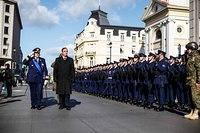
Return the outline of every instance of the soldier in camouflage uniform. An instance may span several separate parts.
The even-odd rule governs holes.
[[[189,90],[190,88],[191,92],[191,110],[190,114],[185,115],[184,117],[189,119],[194,120],[199,119],[198,112],[198,111],[200,108],[200,55],[197,50],[198,48],[198,44],[195,42],[191,42],[186,45],[187,53],[187,65],[186,63],[187,71],[187,75],[186,84]]]

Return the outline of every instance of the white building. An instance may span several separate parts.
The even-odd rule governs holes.
[[[142,19],[145,23],[146,41],[145,49],[146,48],[145,52],[147,53],[152,52],[157,52],[158,48],[166,52],[168,57],[169,55],[178,56],[179,54],[183,54],[185,49],[185,45],[189,42],[189,0],[151,0],[150,4],[145,8],[145,12],[142,18]]]
[[[194,41],[199,43],[200,45],[200,0],[190,0],[190,41]]]
[[[0,0],[0,67],[4,66],[5,63],[10,63],[13,69],[14,69],[17,67],[21,67],[22,63],[22,53],[20,45],[20,35],[22,28],[22,24],[19,11],[17,2],[13,0]]]
[[[107,18],[107,13],[104,12],[100,10],[95,10],[91,12],[91,16],[89,17],[88,22],[86,26],[81,33],[77,34],[75,41],[75,63],[77,68],[84,68],[92,66],[99,64],[103,64],[111,62],[118,61],[122,58],[126,58],[131,57],[136,53],[144,52],[144,45],[145,39],[144,32],[144,28],[138,27],[118,26],[110,25],[110,24]]]

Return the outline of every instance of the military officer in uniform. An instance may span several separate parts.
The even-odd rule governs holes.
[[[158,61],[155,66],[155,77],[154,82],[157,95],[158,105],[159,105],[158,108],[155,109],[158,111],[164,111],[164,105],[166,101],[166,91],[168,83],[167,76],[169,65],[169,64],[165,57],[166,53],[164,51],[158,50]]]
[[[187,53],[187,62],[186,66],[187,72],[186,84],[188,89],[191,90],[190,98],[191,100],[191,112],[183,117],[188,118],[190,119],[193,120],[199,119],[199,115],[198,114],[200,107],[200,55],[197,50],[198,48],[198,44],[195,42],[191,42],[186,45]]]
[[[41,49],[37,47],[38,48],[33,49],[33,52],[38,52],[39,54],[40,59],[42,62],[46,62],[44,58],[41,57]],[[43,89],[45,80],[44,78],[43,82],[40,95],[41,99],[43,99],[43,91],[44,87]],[[44,70],[44,75],[48,75],[48,71],[46,65],[46,63],[42,64],[45,65],[42,67],[46,68]],[[47,77],[46,76],[46,78],[47,78]]]
[[[27,75],[27,83],[28,83],[30,87],[31,103],[31,109],[33,109],[37,108],[39,111],[41,108],[41,90],[43,87],[44,80],[47,76],[47,72],[46,63],[44,59],[40,58],[40,53],[34,49],[32,54],[28,56],[27,57],[23,62],[23,63],[29,67]]]
[[[148,86],[147,84],[148,88],[148,104],[147,108],[151,109],[153,106],[153,105],[155,98],[155,87],[153,83],[155,76],[154,70],[156,63],[155,58],[156,60],[156,56],[155,54],[150,52],[148,56]]]

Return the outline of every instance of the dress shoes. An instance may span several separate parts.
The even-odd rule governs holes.
[[[39,106],[38,105],[37,110],[41,110],[42,108],[43,107]]]
[[[60,105],[59,108],[61,110],[65,108],[63,105]]]
[[[66,107],[66,110],[71,110],[71,107]]]
[[[36,109],[36,106],[31,106],[31,109]]]

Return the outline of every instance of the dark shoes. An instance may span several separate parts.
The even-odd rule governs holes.
[[[36,106],[31,106],[31,109],[36,109]]]
[[[60,105],[59,108],[60,110],[66,108],[62,105]]]
[[[37,110],[41,110],[42,108],[43,107],[39,106],[38,105]]]
[[[71,110],[71,107],[66,107],[66,110]]]
[[[35,109],[40,110],[43,108],[40,106],[31,106],[31,109]]]
[[[71,107],[67,106],[60,105],[59,108],[61,110],[65,108],[67,109],[65,110],[71,110]]]
[[[164,107],[163,106],[159,106],[157,109],[157,111],[160,111],[158,112],[163,111],[164,111]]]

